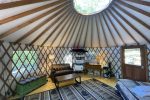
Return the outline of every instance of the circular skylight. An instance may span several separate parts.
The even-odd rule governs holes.
[[[78,13],[82,14],[83,15],[90,15],[98,13],[102,11],[109,6],[109,4],[113,1],[111,0],[73,0],[74,6],[74,7]]]

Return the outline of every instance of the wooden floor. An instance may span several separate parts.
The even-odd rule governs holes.
[[[112,87],[115,87],[116,83],[117,80],[114,78],[105,78],[98,76],[83,75],[81,75],[81,79],[82,81],[87,80],[93,78],[94,78]],[[47,84],[44,85],[30,93],[27,95],[30,95],[38,93],[52,89],[56,88],[54,83],[52,82],[50,78],[48,78],[48,80]],[[69,81],[64,82],[60,84],[60,86],[64,86],[69,85],[74,83],[74,81],[73,80],[69,80]],[[12,99],[19,97],[17,96],[13,97],[9,98]]]

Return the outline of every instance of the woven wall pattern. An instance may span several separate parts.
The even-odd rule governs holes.
[[[50,65],[46,63],[50,62],[49,61],[49,59],[47,56],[50,52],[49,47],[31,46],[18,44],[16,45],[11,44],[13,43],[9,43],[1,42],[0,47],[0,67],[0,93],[3,95],[10,95],[14,92],[15,88],[17,82],[23,79],[25,79],[34,76],[38,76],[46,74],[49,75],[50,73]],[[30,58],[29,60],[27,56],[30,54],[26,55],[25,52],[23,52],[19,55],[16,51],[28,51],[30,52],[35,51]],[[17,61],[13,61],[13,57],[15,53],[17,57]],[[13,74],[13,69],[16,69],[17,74]],[[21,64],[18,69],[17,65],[18,61],[20,65]],[[33,64],[31,64],[31,59],[33,60],[32,62],[35,62],[33,66]],[[26,57],[22,59],[21,56],[22,56]],[[36,55],[36,60],[35,58]]]
[[[1,65],[0,72],[0,94],[5,95],[10,95],[14,92],[16,84],[16,82],[20,81],[20,80],[28,78],[34,76],[43,75],[45,74],[49,76],[50,74],[51,64],[56,64],[65,63],[64,58],[66,56],[71,54],[70,50],[73,48],[55,48],[45,47],[35,46],[31,46],[20,44],[12,45],[14,44],[10,43],[1,42],[0,45],[0,67]],[[87,57],[92,59],[94,58],[95,60],[95,56],[98,55],[102,58],[104,64],[106,64],[109,62],[113,63],[112,64],[112,69],[114,74],[117,78],[121,78],[121,55],[120,48],[122,47],[112,47],[110,48],[84,48],[88,51],[86,54]],[[27,59],[28,54],[26,56],[24,52],[20,55],[24,55],[26,57],[22,60],[21,58],[17,53],[18,61],[16,62],[13,61],[13,55],[17,52],[15,51],[28,51],[30,52],[35,51],[35,53],[32,53],[32,58],[30,59]],[[147,45],[148,48],[147,49],[148,63],[149,69],[150,71],[150,45]],[[12,71],[15,67],[17,70],[17,74],[14,76],[12,73]],[[17,62],[20,62],[22,64],[20,68],[18,68],[15,66]],[[52,60],[50,60],[49,55],[54,55],[55,58]],[[33,65],[30,61],[32,59],[35,63],[34,67]],[[23,67],[24,68],[24,72],[20,71]],[[24,62],[28,62],[28,65],[25,65]],[[149,79],[150,77],[150,72],[149,74]],[[35,60],[35,56],[37,56],[36,58]],[[31,67],[30,69],[27,67]]]

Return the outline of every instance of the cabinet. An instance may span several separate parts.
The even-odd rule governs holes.
[[[84,67],[85,59],[85,55],[87,51],[83,49],[73,49],[71,50],[73,57],[73,61],[72,59],[73,63],[73,67],[74,71],[83,71]]]

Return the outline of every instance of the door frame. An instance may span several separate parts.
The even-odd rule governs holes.
[[[122,46],[121,49],[121,67],[122,65],[121,70],[122,74],[122,78],[125,78],[124,72],[125,74],[125,68],[123,67],[128,66],[136,67],[138,66],[134,65],[125,64],[124,50],[125,49],[129,49],[132,48],[130,49],[135,48],[140,48],[141,53],[141,57],[142,63],[141,61],[141,66],[143,66],[144,70],[144,71],[146,74],[146,79],[145,77],[146,80],[144,81],[148,81],[148,63],[147,50],[147,46],[145,45],[132,45],[128,46]]]

